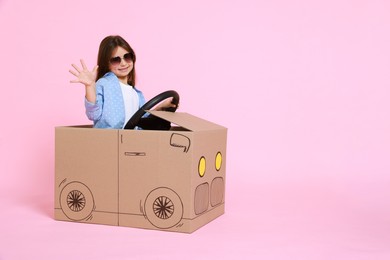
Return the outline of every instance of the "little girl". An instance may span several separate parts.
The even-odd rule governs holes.
[[[85,105],[87,117],[92,120],[95,128],[110,128],[121,129],[131,117],[141,106],[145,104],[145,99],[143,93],[135,87],[135,81],[136,77],[135,68],[136,57],[135,53],[129,44],[120,36],[108,36],[100,42],[97,64],[92,71],[88,70],[85,62],[81,60],[82,70],[74,64],[71,64],[76,71],[70,70],[70,73],[74,75],[77,79],[71,81],[71,83],[81,83],[85,85]],[[156,107],[155,110],[162,110],[171,107],[176,107],[171,103],[172,99],[167,99]]]

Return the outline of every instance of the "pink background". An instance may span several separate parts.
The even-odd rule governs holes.
[[[386,0],[330,0],[326,1],[290,0],[140,1],[102,1],[0,0],[0,64],[1,68],[0,125],[0,259],[202,259],[345,259],[390,259],[390,101],[390,2]],[[89,123],[84,114],[82,85],[68,83],[73,78],[68,72],[70,65],[83,57],[90,68],[95,64],[98,46],[104,36],[118,33],[129,41],[137,53],[138,87],[143,90],[148,99],[164,90],[175,89],[181,94],[181,110],[229,127],[226,214],[191,235],[117,227],[59,222],[53,220],[54,194],[54,126]]]

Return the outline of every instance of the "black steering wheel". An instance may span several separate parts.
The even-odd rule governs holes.
[[[167,91],[163,92],[153,98],[143,105],[129,120],[125,125],[124,129],[134,129],[137,125],[143,129],[148,130],[168,130],[170,127],[170,122],[160,118],[150,115],[144,118],[146,111],[152,109],[156,105],[166,99],[172,97],[172,104],[176,104],[176,107],[171,107],[164,110],[166,111],[175,112],[179,103],[180,98],[178,93],[172,89]]]

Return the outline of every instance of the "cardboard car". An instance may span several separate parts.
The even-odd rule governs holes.
[[[102,224],[191,233],[224,213],[225,209],[226,157],[227,128],[186,113],[175,113],[163,111],[147,111],[155,117],[171,123],[171,127],[167,130],[96,129],[89,125],[79,126],[63,126],[55,128],[55,219],[65,221]]]

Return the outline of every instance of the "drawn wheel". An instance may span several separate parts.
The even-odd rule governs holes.
[[[151,191],[147,197],[145,203],[145,213],[147,218],[151,224],[158,228],[167,229],[172,227],[178,224],[181,220],[183,216],[183,205],[181,200],[177,193],[172,190],[168,188],[158,188]]]
[[[91,215],[94,208],[94,201],[92,193],[88,187],[82,183],[78,182],[71,182],[66,185],[62,190],[60,196],[60,205],[62,210],[67,217],[72,220],[78,221],[83,220]]]

